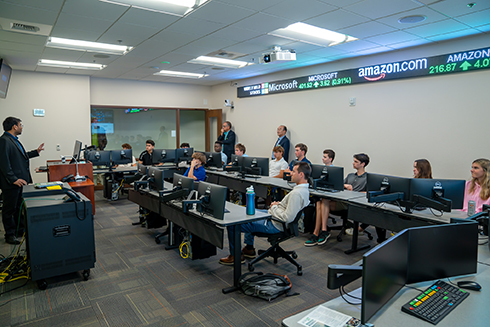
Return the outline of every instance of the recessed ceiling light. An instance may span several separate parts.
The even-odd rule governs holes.
[[[93,63],[87,63],[75,62],[61,61],[45,59],[40,59],[38,63],[39,66],[55,67],[62,68],[72,68],[76,69],[95,70],[99,70],[103,69],[107,66],[105,65]]]
[[[241,61],[221,58],[211,57],[205,56],[201,56],[199,57],[188,61],[188,63],[198,64],[209,65],[227,68],[240,68],[254,64],[245,61]]]
[[[403,17],[399,19],[398,18],[398,22],[402,24],[413,24],[421,22],[427,19],[427,17],[423,15],[412,15],[410,16]]]
[[[200,79],[200,78],[208,76],[207,74],[200,74],[184,72],[175,71],[161,70],[162,71],[152,74],[155,75],[165,76],[176,77],[187,78]]]
[[[321,28],[311,25],[299,22],[290,25],[285,28],[278,29],[267,34],[289,39],[321,46],[330,46],[352,41],[357,40],[357,38],[344,34]]]
[[[98,1],[129,7],[137,8],[139,9],[168,14],[182,17],[187,14],[196,9],[209,0],[100,0]]]
[[[118,45],[87,41],[68,39],[61,38],[55,37],[49,37],[46,46],[48,47],[64,49],[82,51],[102,53],[118,55],[123,55],[130,51],[133,47],[122,45]]]

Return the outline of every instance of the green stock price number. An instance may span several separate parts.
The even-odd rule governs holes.
[[[429,69],[429,74],[441,73],[452,72],[455,70],[457,64],[456,63],[452,63],[450,64],[443,64],[435,66],[430,66]]]

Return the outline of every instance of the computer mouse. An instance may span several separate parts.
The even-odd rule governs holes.
[[[461,281],[457,283],[458,285],[458,287],[465,289],[477,291],[480,291],[482,287],[477,283],[473,281]]]

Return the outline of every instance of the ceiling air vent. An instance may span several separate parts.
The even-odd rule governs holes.
[[[211,57],[216,57],[226,59],[235,59],[246,55],[242,53],[240,53],[222,50],[219,50],[205,55]]]
[[[16,30],[29,32],[34,33],[38,32],[40,29],[39,27],[31,25],[28,25],[20,23],[14,23],[16,22],[12,23],[11,24],[11,29]]]

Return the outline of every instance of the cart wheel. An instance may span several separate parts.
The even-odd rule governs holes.
[[[302,267],[299,267],[297,271],[297,275],[300,276],[304,275],[303,274],[302,269]]]
[[[159,238],[155,238],[156,245],[157,244],[161,244],[161,240]]]
[[[299,258],[298,257],[297,253],[295,252],[292,253],[292,258],[295,259]]]
[[[90,270],[84,270],[82,273],[83,278],[86,282],[89,278],[90,274]]]
[[[37,285],[40,290],[46,290],[48,285],[47,281],[43,279],[44,280],[39,280],[37,281]]]
[[[255,270],[254,266],[249,263],[248,265],[248,269],[251,273],[252,272]]]

